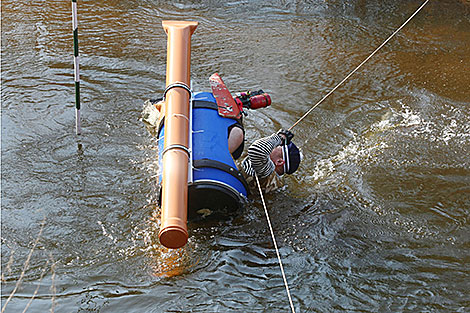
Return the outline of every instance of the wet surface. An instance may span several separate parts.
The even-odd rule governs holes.
[[[189,225],[190,239],[185,249],[170,251],[158,244],[159,211],[156,205],[156,141],[141,121],[144,100],[158,97],[165,88],[166,35],[160,25],[163,19],[188,19],[200,22],[192,41],[192,83],[194,91],[210,91],[209,76],[218,71],[232,92],[261,88],[272,95],[272,107],[250,112],[246,120],[247,142],[291,125],[387,38],[421,3],[417,1],[234,1],[225,3],[214,1],[78,1],[81,68],[83,135],[77,139],[74,133],[73,51],[70,3],[61,1],[34,2],[2,0],[2,156],[1,216],[2,306],[9,312],[114,312],[286,312],[290,307],[259,198],[231,221],[211,221]],[[470,158],[470,58],[470,7],[466,1],[433,1],[353,77],[296,127],[294,141],[302,147],[305,158],[296,174],[286,179],[286,187],[266,199],[297,312],[349,312],[353,311],[394,312],[469,312],[470,266]]]

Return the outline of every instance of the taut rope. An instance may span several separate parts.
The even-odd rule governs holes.
[[[421,6],[397,29],[378,47],[363,61],[352,71],[339,83],[331,90],[319,101],[313,106],[296,122],[288,129],[290,131],[298,124],[309,114],[317,107],[329,96],[347,80],[386,44],[426,5],[430,0],[425,0]],[[292,300],[284,270],[277,244],[264,198],[258,177],[255,171],[255,176],[261,198],[266,216],[266,217],[271,234],[274,246],[278,260],[285,287],[288,297],[291,309],[293,313],[295,313],[295,311]]]
[[[260,183],[257,175],[255,171],[255,176],[257,184],[260,194],[267,220],[273,242],[279,263],[280,268],[284,283],[292,312],[295,313],[295,311],[292,300],[284,270],[280,255],[275,237],[273,230],[268,212],[260,184]]]
[[[374,55],[393,37],[420,11],[430,0],[426,0],[400,27],[396,30],[377,48],[361,63],[352,71],[339,83],[330,91],[319,101],[313,106],[296,122],[288,129],[290,131],[319,105],[339,87],[347,80],[364,64]]]

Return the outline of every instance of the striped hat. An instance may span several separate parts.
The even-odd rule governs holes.
[[[291,142],[287,145],[283,145],[282,147],[284,163],[284,173],[291,174],[295,172],[298,169],[302,156],[301,152],[295,144]]]

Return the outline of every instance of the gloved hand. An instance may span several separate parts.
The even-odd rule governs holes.
[[[291,144],[290,143],[291,141],[294,136],[294,134],[288,130],[282,129],[277,132],[277,133],[283,140],[285,145]]]

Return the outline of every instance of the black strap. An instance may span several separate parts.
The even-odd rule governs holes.
[[[193,103],[193,108],[204,108],[218,110],[218,108],[217,103],[212,102],[208,101],[200,100],[194,100]]]
[[[191,90],[189,86],[182,82],[176,82],[167,86],[163,94],[163,97],[165,100],[167,92],[171,90],[173,88],[182,88],[188,91],[190,98],[191,96]]]
[[[243,185],[248,193],[249,193],[249,188],[247,183],[241,172],[236,168],[230,166],[224,163],[215,160],[207,159],[200,159],[198,160],[193,160],[193,167],[197,169],[202,168],[213,168],[218,169],[227,173],[228,173],[239,180]]]
[[[174,149],[178,149],[185,152],[188,156],[188,158],[189,158],[191,154],[189,149],[186,146],[177,144],[173,144],[173,145],[168,146],[164,149],[162,153],[162,157],[168,151]]]

